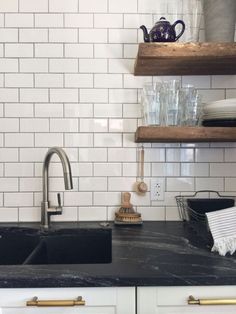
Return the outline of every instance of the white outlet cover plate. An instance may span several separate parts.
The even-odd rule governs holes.
[[[151,201],[162,201],[164,200],[165,184],[165,179],[163,178],[155,178],[151,179]]]

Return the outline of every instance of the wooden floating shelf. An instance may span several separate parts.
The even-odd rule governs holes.
[[[138,76],[153,75],[213,75],[236,74],[236,43],[209,43],[143,43],[139,44],[139,48],[134,70],[134,75]]]
[[[135,136],[135,142],[149,142],[158,143],[162,142],[166,143],[171,142],[184,142],[188,143],[201,142],[236,142],[236,127],[177,127],[172,127],[146,126],[142,126],[137,129]]]

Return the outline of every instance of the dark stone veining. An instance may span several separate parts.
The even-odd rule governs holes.
[[[181,222],[144,222],[143,226],[114,226],[111,224],[113,236],[112,259],[112,263],[108,264],[53,265],[24,265],[0,266],[0,288],[35,287],[84,287],[88,286],[92,287],[119,286],[170,286],[199,285],[236,285],[236,261],[235,256],[230,256],[222,257],[215,253],[210,253],[210,240],[206,232],[199,232],[199,234],[193,229],[185,225]],[[54,229],[65,228],[75,228],[98,227],[99,223],[71,223],[55,224]],[[33,225],[21,224],[22,227],[36,227]],[[2,224],[2,227],[7,226]]]

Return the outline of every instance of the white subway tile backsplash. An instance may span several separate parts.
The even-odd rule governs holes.
[[[57,28],[63,27],[63,14],[35,14],[35,27],[39,28],[42,27],[59,27]]]
[[[56,204],[57,192],[62,191],[62,198],[64,205],[63,215],[53,218],[54,221],[85,221],[114,219],[114,213],[121,205],[121,191],[133,191],[131,202],[136,210],[141,212],[144,220],[179,220],[175,199],[176,193],[190,193],[203,188],[220,190],[226,193],[235,191],[236,179],[236,171],[234,165],[236,158],[234,143],[199,144],[161,143],[145,143],[145,161],[144,178],[150,190],[150,178],[155,177],[165,178],[165,199],[161,201],[150,201],[150,191],[144,196],[138,195],[134,190],[136,181],[140,180],[138,170],[138,154],[141,144],[135,143],[135,133],[137,126],[141,124],[140,90],[145,82],[179,79],[183,85],[192,84],[199,90],[204,102],[232,97],[236,97],[235,76],[157,76],[137,77],[133,75],[135,59],[138,51],[138,42],[143,42],[143,35],[138,26],[145,24],[149,30],[162,15],[173,21],[174,8],[168,1],[144,0],[40,0],[9,0],[0,2],[0,168],[0,213],[0,221],[40,221],[40,203],[42,199],[42,166],[45,155],[50,146],[63,146],[71,162],[74,187],[72,191],[64,191],[63,174],[61,164],[57,156],[53,157],[49,172],[50,178],[50,200]],[[200,30],[204,33],[204,24]]]
[[[4,196],[4,206],[18,206],[16,207],[23,206],[33,206],[33,197],[32,193],[5,193]]]
[[[82,12],[93,12],[91,13],[98,12],[107,12],[108,5],[107,1],[109,0],[98,0],[100,1],[94,0],[89,0],[91,1],[83,0],[79,0],[79,11]]]
[[[65,0],[67,1],[61,0],[48,0],[49,2],[49,12],[60,12],[64,13],[69,12],[78,12],[78,0]]]

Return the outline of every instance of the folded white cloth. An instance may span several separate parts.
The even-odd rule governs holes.
[[[224,209],[220,210],[206,213],[207,218],[209,226],[214,242],[212,249],[212,251],[217,251],[220,255],[224,256],[228,253],[233,254],[236,250],[236,207],[231,207]]]

